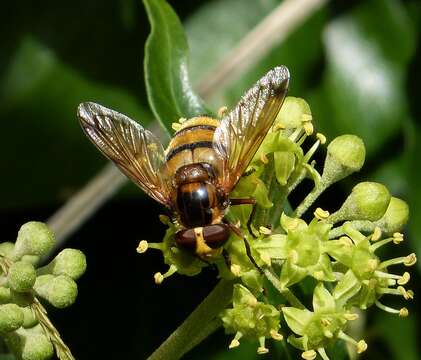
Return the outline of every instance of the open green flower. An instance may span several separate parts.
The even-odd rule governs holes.
[[[303,358],[308,359],[313,358],[316,350],[324,360],[328,359],[324,348],[329,344],[337,339],[341,339],[356,345],[358,354],[362,352],[368,347],[363,339],[357,342],[349,337],[344,332],[347,322],[356,319],[357,315],[348,311],[345,307],[336,301],[330,292],[326,289],[321,282],[314,288],[313,299],[313,311],[306,309],[300,309],[293,307],[283,307],[282,312],[286,322],[292,331],[300,337],[292,335],[288,337],[288,342],[297,348],[303,350]]]

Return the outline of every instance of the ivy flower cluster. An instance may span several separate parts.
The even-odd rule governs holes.
[[[68,248],[61,251],[51,262],[44,266],[38,267],[41,259],[49,253],[55,244],[54,235],[44,223],[31,221],[23,225],[20,229],[15,243],[7,242],[0,243],[0,335],[18,359],[29,360],[41,360],[50,359],[56,353],[59,359],[69,360],[74,359],[70,351],[61,338],[58,332],[47,316],[47,312],[40,301],[45,301],[59,309],[67,307],[74,303],[77,296],[77,286],[75,281],[83,274],[86,268],[86,260],[84,255],[81,251]]]
[[[246,236],[258,269],[248,258],[243,240],[233,235],[224,247],[228,257],[216,259],[212,265],[175,247],[174,236],[178,229],[167,217],[160,218],[169,227],[162,243],[141,241],[137,250],[141,254],[149,248],[161,250],[169,270],[153,275],[157,284],[176,273],[192,276],[200,273],[202,268],[210,265],[217,266],[221,278],[235,280],[232,305],[220,314],[226,332],[234,336],[228,348],[238,347],[242,338],[258,341],[257,353],[262,354],[269,352],[265,342],[270,338],[280,342],[285,336],[289,344],[302,351],[303,359],[314,359],[318,356],[325,360],[329,358],[326,349],[331,343],[341,340],[353,345],[357,354],[366,351],[367,343],[362,339],[354,339],[346,334],[348,322],[356,320],[359,312],[373,305],[387,312],[403,317],[408,316],[407,307],[395,308],[388,305],[387,295],[397,295],[408,301],[415,295],[407,287],[410,277],[409,272],[400,270],[396,265],[408,267],[416,263],[415,254],[383,260],[377,251],[384,246],[397,246],[405,239],[401,231],[408,218],[408,206],[404,201],[392,196],[384,185],[373,182],[362,182],[356,185],[338,210],[322,209],[314,203],[328,187],[361,169],[365,160],[365,148],[361,139],[353,135],[338,136],[328,144],[324,164],[320,170],[313,159],[318,148],[328,142],[323,134],[314,132],[310,108],[303,99],[288,96],[273,126],[250,164],[248,174],[242,178],[234,190],[233,197],[254,197],[257,202],[257,210],[252,223],[252,235],[246,226],[252,206],[232,207],[226,216],[239,225]],[[288,203],[289,196],[300,191],[299,183],[308,178],[313,184],[312,189],[294,209]],[[307,286],[311,283],[312,309],[305,307],[304,294],[297,285]],[[276,290],[279,296],[272,298],[267,295],[269,287]]]

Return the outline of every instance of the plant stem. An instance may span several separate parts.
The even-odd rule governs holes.
[[[291,305],[295,307],[300,309],[304,309],[305,307],[297,297],[287,288],[283,288],[279,282],[278,278],[277,278],[269,268],[264,268],[263,270],[264,274],[266,277],[272,284],[286,299]]]
[[[211,292],[203,301],[176,330],[159,346],[147,360],[177,360],[217,329],[222,324],[217,316],[227,305],[232,300],[233,281],[221,280]]]

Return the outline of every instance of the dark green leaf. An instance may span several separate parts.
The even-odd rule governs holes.
[[[96,151],[83,134],[76,117],[76,108],[79,103],[85,101],[94,101],[124,113],[146,125],[153,116],[144,110],[135,97],[126,91],[91,82],[61,62],[52,51],[32,37],[24,37],[18,46],[0,87],[0,121],[2,125],[2,131],[0,172],[2,176],[2,186],[0,190],[1,208],[24,206],[44,205],[62,201],[80,187],[105,163],[105,159]]]
[[[195,93],[190,84],[188,74],[188,46],[185,34],[179,19],[170,6],[163,0],[144,0],[145,5],[151,26],[151,32],[145,46],[145,79],[150,107],[156,117],[169,133],[172,133],[171,124],[183,116],[187,118],[207,113],[201,99]]]
[[[414,33],[410,20],[402,3],[397,1],[370,0],[362,3],[351,12],[331,22],[325,30],[324,39],[327,64],[322,90],[311,99],[312,110],[319,127],[329,138],[345,133],[353,133],[363,137],[369,155],[378,150],[382,144],[396,133],[408,117],[405,87],[406,66],[414,50]]]
[[[380,336],[385,342],[389,350],[394,355],[390,358],[397,359],[414,360],[419,359],[418,339],[416,325],[416,319],[413,315],[406,318],[402,318],[381,312],[377,312],[376,319],[373,326],[374,328],[374,333]]]
[[[414,130],[415,137],[414,146],[412,147],[410,157],[408,169],[406,175],[409,181],[409,189],[407,198],[409,202],[410,214],[409,225],[410,235],[409,240],[412,248],[417,254],[421,254],[421,240],[420,236],[421,232],[421,186],[420,188],[421,180],[420,162],[421,146],[421,130],[419,127]],[[421,269],[421,261],[417,262],[418,269]]]

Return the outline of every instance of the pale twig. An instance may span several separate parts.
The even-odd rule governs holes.
[[[239,44],[206,76],[199,82],[198,91],[203,98],[207,99],[239,76],[260,60],[272,47],[278,44],[310,16],[322,6],[328,0],[285,0],[241,40]],[[69,236],[83,223],[104,203],[116,193],[126,180],[113,165],[109,164],[55,213],[47,222],[56,235],[56,247],[60,247]]]
[[[234,81],[243,73],[265,56],[274,46],[280,43],[289,35],[311,15],[325,4],[328,0],[285,0],[241,40],[235,48],[213,69],[201,81],[198,88],[199,93],[205,98],[210,96],[223,88],[229,83]]]

